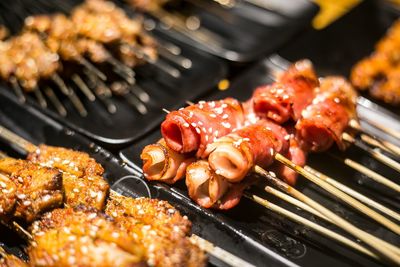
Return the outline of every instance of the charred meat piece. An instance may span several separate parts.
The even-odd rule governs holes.
[[[149,265],[154,266],[205,266],[206,260],[204,253],[198,247],[193,245],[186,236],[190,230],[190,222],[186,217],[182,217],[179,212],[166,202],[154,199],[143,198],[133,199],[113,194],[107,205],[106,212],[115,219],[122,229],[126,229],[127,233],[145,246],[145,257]]]
[[[314,90],[319,84],[318,79],[311,62],[307,60],[303,60],[291,65],[288,70],[282,73],[278,79],[278,82],[274,83],[271,85],[265,85],[257,88],[253,94],[252,99],[254,111],[259,117],[270,119],[280,124],[284,123],[291,119],[296,121],[301,115],[302,110],[310,104],[314,96]]]
[[[313,101],[302,113],[302,117],[296,123],[297,136],[301,146],[305,151],[320,152],[327,150],[336,142],[339,148],[344,150],[347,144],[342,141],[342,133],[346,130],[351,119],[356,119],[356,103],[357,95],[354,89],[344,78],[331,76],[322,79],[321,84]]]
[[[28,160],[41,165],[49,167],[53,167],[61,170],[62,171],[79,177],[95,175],[102,175],[104,171],[103,167],[87,154],[87,153],[65,148],[60,147],[56,147],[44,145],[40,145],[38,150],[28,155]]]
[[[164,139],[160,139],[156,144],[152,144],[145,147],[141,154],[141,158],[143,161],[143,172],[147,180],[152,180],[161,181],[167,183],[172,184],[179,180],[183,178],[185,173],[186,168],[189,164],[195,160],[191,155],[178,153],[167,146]]]
[[[74,208],[58,209],[44,215],[41,220],[34,222],[31,228],[35,244],[29,247],[28,252],[30,259],[32,265],[37,266],[145,266],[142,260],[143,251],[141,244],[136,242],[124,231],[119,228],[112,218],[95,209],[83,206],[79,206]]]
[[[217,174],[222,176],[230,182],[235,183],[239,182],[244,179],[250,170],[256,165],[258,165],[264,168],[272,164],[276,153],[286,153],[289,147],[288,134],[284,128],[274,122],[267,120],[260,120],[254,124],[249,125],[218,139],[214,142],[208,145],[207,150],[209,165]]]
[[[0,159],[0,172],[1,172],[9,176],[16,186],[16,198],[17,198],[15,210],[13,214],[13,219],[19,219],[30,223],[45,211],[59,206],[63,204],[62,181],[62,173],[54,168],[43,167],[28,161],[9,158]]]
[[[204,153],[207,145],[211,143],[216,139],[226,135],[243,125],[245,117],[244,111],[242,105],[238,100],[231,98],[227,98],[219,101],[199,101],[197,104],[189,106],[179,110],[170,112],[164,121],[161,125],[161,133],[168,147],[179,153],[196,153],[196,157],[205,157]]]
[[[66,203],[72,207],[80,204],[84,204],[96,208],[100,210],[104,208],[105,204],[105,200],[109,191],[109,186],[106,180],[101,176],[104,172],[104,168],[86,153],[65,148],[40,145],[38,150],[28,155],[28,159],[33,162],[46,166],[57,168],[63,172],[63,185],[65,193]]]
[[[63,186],[65,194],[65,203],[69,206],[73,207],[82,204],[101,210],[103,210],[105,206],[106,199],[108,195],[109,191],[109,185],[103,177],[96,175],[87,176],[83,177],[77,177],[68,173],[63,172]]]
[[[232,208],[239,203],[244,191],[257,181],[254,176],[247,177],[238,183],[232,183],[220,175],[216,174],[214,170],[209,166],[209,162],[205,160],[199,160],[187,166],[186,175],[186,184],[188,189],[188,193],[191,199],[193,199],[196,203],[205,208],[210,208],[222,210],[227,210]]]

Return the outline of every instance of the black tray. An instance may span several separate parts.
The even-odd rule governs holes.
[[[123,178],[128,175],[139,176],[138,172],[124,164],[110,153],[78,134],[39,112],[30,106],[22,106],[4,98],[0,98],[0,125],[5,126],[35,144],[43,143],[56,146],[63,146],[88,152],[93,157],[105,167],[105,176],[114,190],[132,196],[149,196],[148,187],[151,197],[167,200],[189,218],[193,223],[193,233],[211,241],[234,254],[259,266],[266,264],[270,266],[296,266],[295,264],[264,247],[250,236],[246,235],[232,225],[224,222],[219,216],[201,209],[194,205],[183,195],[178,191],[170,191],[167,187],[157,184],[148,184],[144,181],[133,178],[129,179]],[[0,245],[18,255],[23,255],[23,241],[9,230],[0,227]],[[0,149],[12,156],[24,158],[23,151],[0,140]],[[215,258],[211,257],[209,265],[227,266]]]
[[[187,101],[206,93],[214,87],[220,80],[224,78],[227,72],[226,64],[219,59],[206,53],[199,51],[184,43],[169,37],[165,33],[159,32],[155,34],[155,39],[160,39],[161,43],[172,43],[181,48],[181,55],[192,61],[192,68],[188,69],[181,68],[171,63],[170,64],[181,71],[181,76],[177,79],[149,64],[136,69],[138,85],[148,93],[151,99],[146,105],[149,112],[145,115],[141,115],[121,97],[114,96],[110,99],[117,105],[117,113],[109,114],[100,101],[91,102],[82,94],[76,90],[88,112],[88,116],[84,118],[78,114],[71,103],[65,96],[58,94],[69,113],[65,118],[59,115],[53,108],[52,104],[48,103],[49,108],[44,110],[31,98],[28,103],[77,131],[86,135],[107,147],[119,147],[140,137],[160,123],[163,113],[162,108],[173,109]],[[4,6],[0,5],[0,11],[4,12],[1,17],[6,17],[5,25],[11,29],[13,33],[18,33],[23,25],[24,17],[33,14],[51,14],[57,12],[66,12],[82,2],[81,0],[73,0],[63,1],[57,0],[36,2],[27,0],[19,0]],[[0,96],[13,97],[12,90],[5,90],[1,87]],[[59,91],[56,86],[52,85],[55,92]],[[136,14],[127,12],[130,17]],[[108,68],[107,73],[112,71]]]
[[[302,266],[381,266],[381,264],[361,255],[315,233],[300,225],[293,224],[286,219],[275,214],[243,198],[238,206],[227,212],[208,211],[226,224],[230,225],[245,235],[251,237],[265,247]],[[380,185],[346,167],[325,153],[310,156],[308,160],[309,165],[333,177],[341,182],[395,210],[400,211],[400,195]],[[336,199],[331,199],[327,193],[299,176],[297,187],[302,192],[328,207],[333,211],[374,235],[400,246],[400,238],[393,233],[385,229],[373,221],[359,214]],[[231,88],[225,91],[217,92],[207,99],[220,99],[228,96],[232,96],[241,100],[245,100],[250,97],[254,88],[259,85],[272,82],[272,73],[271,68],[275,65],[267,59],[256,66],[233,82]],[[352,148],[342,155],[337,151],[331,151],[340,157],[349,157],[375,170],[396,182],[400,182],[399,174],[373,160],[357,149]],[[139,156],[142,149],[145,145],[155,142],[160,136],[159,129],[120,153],[121,157],[132,167],[140,172],[141,162]],[[329,228],[336,230],[336,228],[319,220],[305,212],[300,211],[260,191],[259,194],[273,201]],[[186,195],[184,183],[177,183],[169,189],[174,192],[178,191]]]
[[[246,62],[255,61],[273,51],[288,40],[296,33],[309,26],[312,19],[318,10],[318,6],[310,1],[306,0],[278,1],[271,1],[276,8],[269,10],[263,9],[247,3],[244,1],[236,1],[239,3],[234,8],[228,9],[210,1],[199,1],[206,5],[210,6],[214,13],[208,12],[203,8],[190,4],[189,0],[186,6],[190,14],[194,14],[200,18],[203,27],[219,37],[222,46],[215,47],[208,42],[200,42],[182,34],[172,30],[166,30],[160,23],[156,28],[156,32],[163,32],[194,47],[234,62]]]

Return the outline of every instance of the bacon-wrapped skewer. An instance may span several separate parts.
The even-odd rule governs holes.
[[[179,153],[169,148],[166,144],[165,139],[160,139],[156,144],[152,144],[145,147],[141,154],[141,158],[143,161],[143,172],[145,176],[148,180],[155,180],[164,182],[170,184],[172,184],[181,179],[185,175],[186,167],[196,159],[190,155]]]
[[[286,153],[289,146],[289,136],[286,130],[282,127],[268,120],[259,120],[257,123],[244,127],[217,140],[208,146],[206,152],[210,166],[216,173],[224,177],[230,182],[238,182],[242,180],[252,168],[256,165],[263,167],[267,167],[273,163],[275,153]]]
[[[250,177],[238,183],[230,183],[223,177],[215,173],[209,165],[209,163],[205,160],[198,160],[188,166],[186,173],[186,184],[188,189],[188,193],[191,198],[192,199],[201,206],[207,208],[213,208],[223,210],[231,209],[239,203],[245,189],[247,189],[255,180],[254,178]]]
[[[197,157],[204,157],[204,153],[207,145],[219,138],[231,132],[236,128],[240,128],[244,121],[245,117],[243,108],[240,102],[232,98],[227,98],[223,100],[206,102],[201,100],[198,104],[189,106],[180,110],[169,113],[161,126],[161,132],[168,147],[180,153],[184,153],[195,152]]]
[[[253,94],[252,99],[254,107],[254,111],[257,116],[270,119],[280,124],[284,123],[290,119],[297,120],[301,115],[301,111],[310,104],[314,96],[314,89],[319,83],[311,62],[307,60],[303,60],[294,64],[285,72],[279,77],[278,82],[257,88]]]
[[[335,141],[340,149],[345,149],[346,145],[342,139],[342,133],[346,130],[351,119],[356,119],[356,102],[357,94],[353,88],[344,78],[338,77],[327,77],[321,81],[321,85],[317,91],[317,95],[311,104],[302,112],[302,116],[296,124],[297,134],[302,147],[308,151],[319,152],[329,149]]]

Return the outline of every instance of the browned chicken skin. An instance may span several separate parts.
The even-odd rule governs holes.
[[[109,186],[106,180],[101,176],[104,172],[104,168],[86,153],[65,148],[40,145],[37,151],[28,155],[28,160],[41,165],[56,168],[63,172],[63,185],[65,196],[65,203],[72,207],[80,204],[84,204],[88,206],[94,207],[100,210],[104,208],[106,199],[109,191]]]
[[[15,209],[11,217],[14,220],[22,220],[29,223],[40,216],[43,212],[53,208],[61,206],[63,202],[62,183],[62,173],[54,168],[42,167],[34,163],[23,160],[19,160],[11,158],[5,158],[0,160],[0,172],[10,177],[10,180],[16,185],[16,200]]]
[[[122,229],[126,230],[130,236],[145,246],[145,257],[149,265],[154,266],[206,266],[206,258],[204,254],[198,247],[193,245],[186,236],[190,233],[191,223],[186,217],[182,217],[178,211],[171,206],[168,202],[154,199],[142,198],[133,199],[118,195],[114,193],[111,196],[106,208],[106,213],[114,218]]]
[[[35,222],[31,228],[35,245],[31,245],[28,250],[31,266],[133,266],[145,266],[142,260],[143,252],[142,245],[129,236],[122,230],[118,227],[112,218],[95,209],[83,206],[78,206],[74,208],[57,209],[44,215],[41,220]]]
[[[1,174],[0,175],[0,220],[5,218],[8,214],[12,212],[14,207],[16,203],[16,199],[17,189],[15,183],[8,176]]]

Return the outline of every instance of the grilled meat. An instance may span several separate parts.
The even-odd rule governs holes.
[[[143,11],[152,11],[156,10],[160,8],[170,0],[155,0],[157,1],[151,0],[125,0],[128,4],[137,9]]]
[[[57,209],[44,215],[41,220],[34,222],[31,228],[35,245],[31,245],[28,250],[29,257],[32,265],[37,266],[144,266],[142,259],[143,252],[142,245],[126,234],[126,232],[118,227],[112,218],[95,209],[83,206],[78,206],[74,208]]]
[[[52,167],[59,169],[64,172],[68,173],[77,177],[81,177],[95,175],[102,175],[104,171],[103,167],[87,154],[87,153],[70,149],[60,147],[56,147],[44,145],[40,145],[38,150],[33,153],[29,154],[27,159],[35,163],[39,164],[43,166]]]
[[[2,219],[11,212],[12,212],[14,207],[16,203],[16,199],[17,189],[15,184],[8,176],[1,174],[0,175],[0,220]]]
[[[109,186],[106,180],[101,176],[104,171],[103,167],[86,153],[65,148],[40,145],[38,150],[28,155],[28,160],[41,165],[56,168],[63,172],[63,184],[65,195],[65,203],[73,207],[79,204],[84,204],[88,206],[94,207],[100,210],[104,208],[105,204],[105,201],[109,191]]]
[[[141,154],[141,158],[143,161],[143,172],[145,176],[148,180],[155,180],[164,182],[172,184],[179,180],[183,178],[185,173],[186,167],[196,159],[190,155],[178,153],[167,146],[164,139],[160,139],[157,143],[146,146],[143,150]]]
[[[2,76],[7,79],[11,77],[8,76],[12,74],[18,79],[25,90],[30,91],[35,89],[40,78],[48,78],[60,68],[58,55],[49,50],[37,34],[26,32],[7,41],[8,45],[5,46],[8,48],[0,51],[7,54],[1,56],[7,58],[15,65],[2,71]]]
[[[30,223],[45,211],[59,206],[63,204],[62,181],[62,173],[54,168],[43,167],[28,161],[9,158],[0,159],[0,172],[1,172],[9,176],[11,181],[16,185],[16,205],[15,210],[12,215],[13,219],[22,220]]]
[[[154,199],[142,198],[135,199],[122,196],[113,193],[107,205],[106,212],[115,219],[121,228],[126,230],[130,236],[145,246],[145,257],[149,265],[154,266],[205,266],[206,260],[204,253],[198,247],[193,245],[187,237],[190,230],[190,222],[186,217],[182,217],[179,212],[172,207],[168,202]]]
[[[360,90],[369,90],[369,92],[373,97],[393,105],[400,105],[400,91],[399,86],[400,82],[400,52],[400,20],[397,20],[391,27],[386,34],[377,44],[372,54],[358,62],[352,69],[350,78],[353,85]]]

